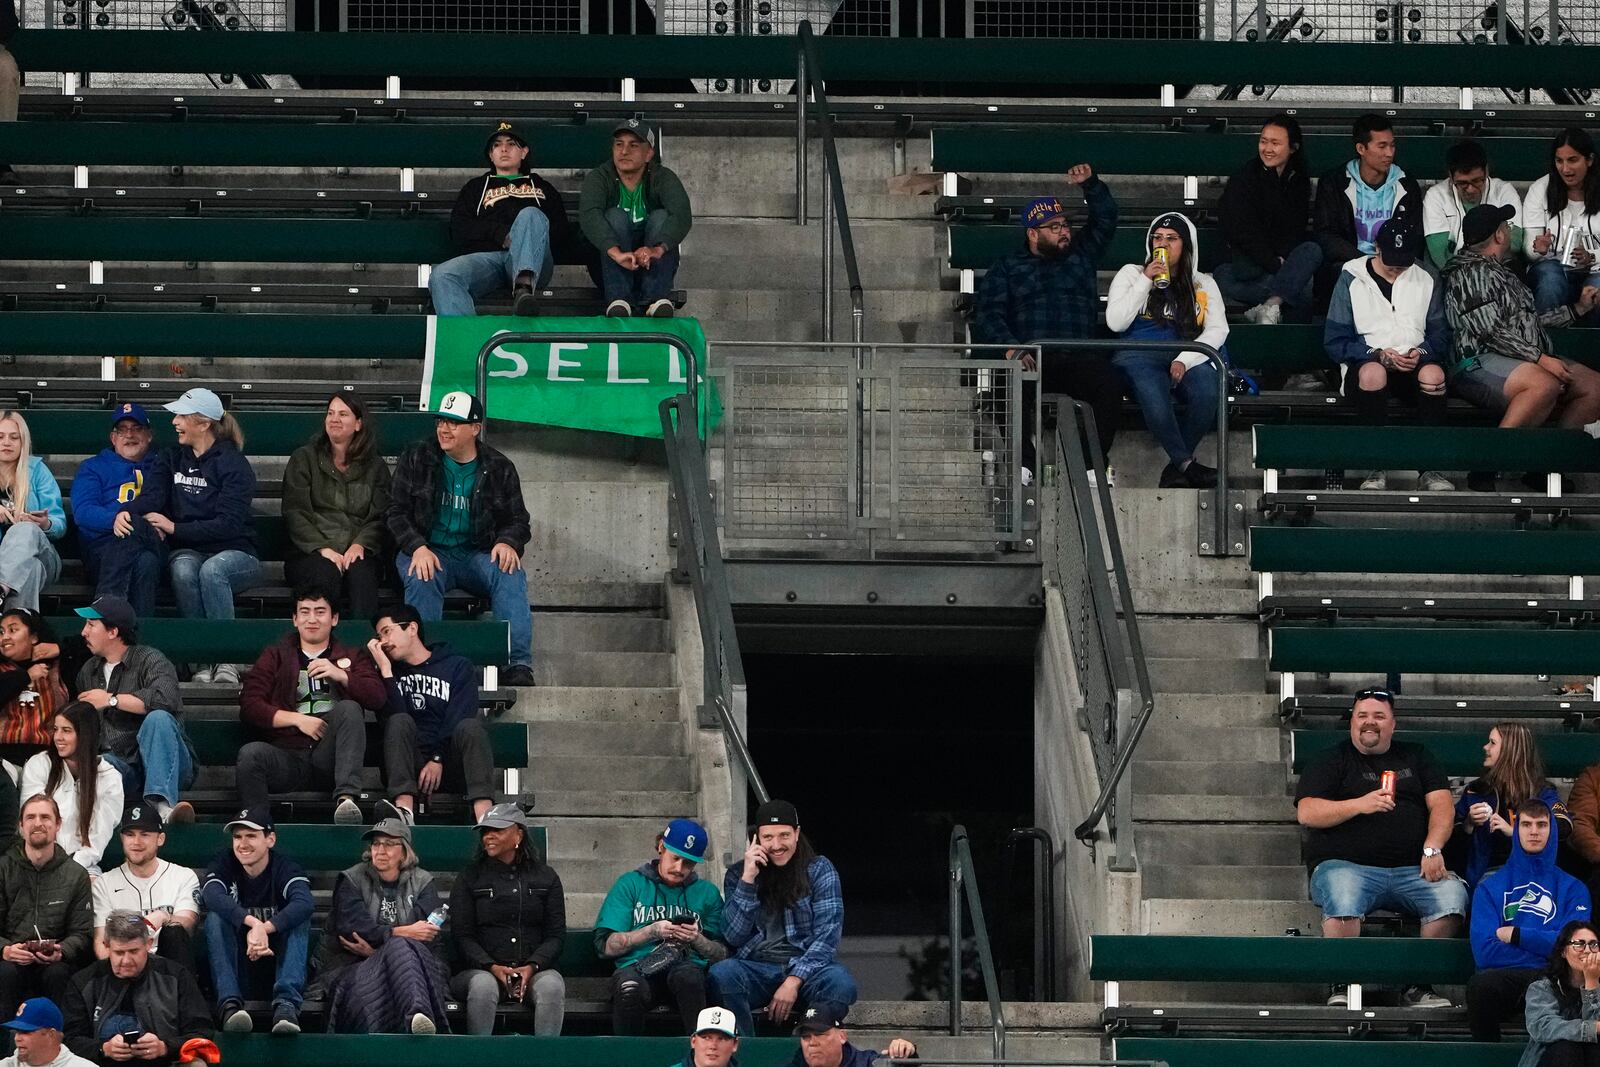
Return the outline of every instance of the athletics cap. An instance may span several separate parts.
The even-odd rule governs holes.
[[[1409,268],[1417,261],[1417,236],[1413,229],[1406,221],[1399,218],[1391,218],[1383,223],[1376,236],[1375,243],[1384,265],[1394,268]]]
[[[722,1007],[707,1007],[699,1013],[695,1029],[695,1035],[711,1031],[719,1032],[731,1037],[737,1037],[737,1029],[735,1016],[729,1009]]]
[[[667,850],[683,858],[697,863],[704,860],[708,844],[708,835],[703,826],[690,819],[676,819],[670,822],[662,836],[662,846]]]
[[[144,408],[136,402],[124,402],[117,405],[113,411],[112,427],[114,427],[122,421],[127,420],[132,420],[144,427],[150,427],[150,419]]]

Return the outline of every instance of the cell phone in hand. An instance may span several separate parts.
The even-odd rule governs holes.
[[[508,993],[514,1000],[520,1000],[522,997],[523,981],[523,974],[519,971],[513,971],[508,975],[507,984]]]
[[[125,1043],[131,1046],[138,1042],[143,1037],[145,1032],[140,1029],[134,1029],[121,1032],[121,1036]]]

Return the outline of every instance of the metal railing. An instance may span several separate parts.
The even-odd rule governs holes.
[[[814,95],[824,151],[823,172],[824,193],[822,226],[824,246],[822,287],[824,339],[831,342],[834,337],[834,231],[838,231],[838,241],[844,257],[851,307],[852,339],[859,343],[864,335],[864,296],[834,135],[832,114],[828,103],[819,49],[809,19],[798,24],[797,131],[797,224],[807,225],[807,176],[805,164],[808,110],[806,104],[807,93]]]
[[[1032,941],[1034,951],[1031,995],[1027,999],[1052,1001],[1061,998],[1056,979],[1055,899],[1055,845],[1051,834],[1041,826],[1012,828],[1006,837],[1002,883],[1007,889],[1007,902],[1015,898],[1011,896],[1018,847],[1025,843],[1032,846],[1035,854],[1034,873],[1034,907]]]
[[[1131,781],[1126,774],[1132,754],[1154,710],[1154,699],[1109,489],[1103,477],[1092,487],[1085,471],[1105,469],[1095,433],[1093,412],[1081,402],[1064,398],[1054,439],[1062,472],[1056,498],[1056,530],[1047,564],[1049,576],[1061,591],[1067,615],[1080,692],[1084,694],[1083,726],[1088,731],[1101,789],[1084,820],[1074,830],[1076,838],[1087,843],[1096,839],[1103,818],[1108,822],[1112,853],[1109,863],[1111,870],[1132,870],[1136,861],[1131,830]],[[1115,574],[1115,596],[1106,574]],[[1135,699],[1139,701],[1136,715],[1130,710]]]
[[[993,1041],[993,1062],[1005,1061],[1006,1031],[1002,999],[966,828],[959,824],[952,828],[949,849],[949,1028],[951,1036],[961,1036],[963,1029],[961,1017],[962,975],[962,903],[963,889],[971,915],[975,944],[990,1010]]]

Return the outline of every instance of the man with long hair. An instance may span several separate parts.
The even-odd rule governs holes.
[[[844,909],[839,875],[830,861],[817,854],[801,830],[796,807],[784,800],[770,800],[757,809],[753,833],[742,861],[727,868],[724,891],[723,936],[733,956],[712,965],[711,976],[725,1006],[734,1012],[741,1035],[754,1033],[754,1011],[760,1010],[771,1025],[781,1025],[797,1010],[824,1003],[847,1009],[857,998],[857,986],[849,971],[835,960],[842,931]]]

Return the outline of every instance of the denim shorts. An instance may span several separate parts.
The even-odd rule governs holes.
[[[1380,908],[1417,916],[1423,924],[1451,915],[1466,916],[1468,896],[1464,881],[1450,872],[1439,882],[1427,882],[1416,865],[1392,868],[1366,866],[1342,860],[1326,860],[1317,865],[1311,879],[1311,896],[1327,919],[1360,918]]]
[[[1495,353],[1483,353],[1478,356],[1476,365],[1469,369],[1459,370],[1450,380],[1451,389],[1474,406],[1497,412],[1503,411],[1509,404],[1504,389],[1507,380],[1516,369],[1525,365],[1525,361]]]

